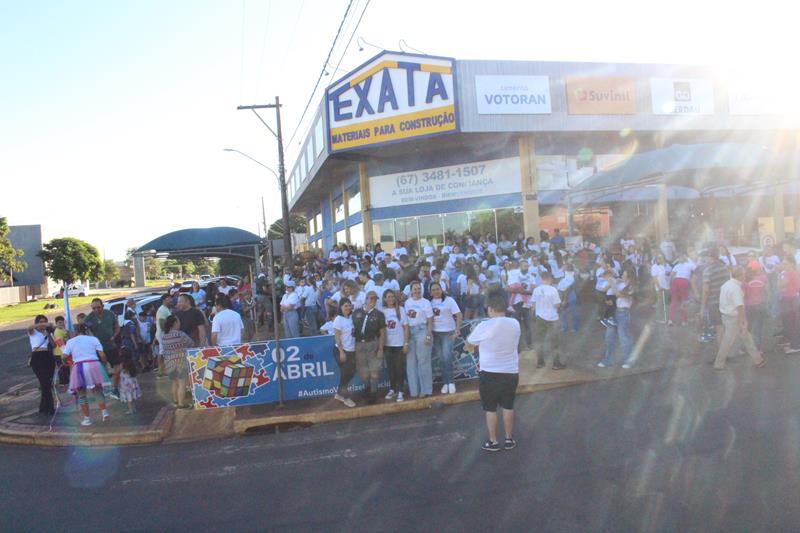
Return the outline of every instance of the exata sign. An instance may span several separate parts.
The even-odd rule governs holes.
[[[383,52],[329,87],[326,92],[326,99],[330,150],[333,152],[432,135],[457,131],[457,124],[453,70],[454,60],[447,58],[389,52]]]
[[[679,79],[651,78],[650,80],[653,114],[660,115],[709,115],[714,114],[714,96],[713,85],[709,80],[701,79]]]

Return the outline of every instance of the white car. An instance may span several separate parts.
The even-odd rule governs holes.
[[[84,286],[80,284],[74,284],[69,286],[68,292],[69,296],[76,296],[81,297],[86,296],[90,293],[89,288]],[[64,288],[63,287],[53,294],[53,298],[59,298],[63,297]]]
[[[104,303],[104,308],[111,311],[116,315],[119,325],[122,326],[124,322],[123,310],[124,310],[129,297],[121,297],[109,300]],[[145,306],[149,305],[157,308],[160,304],[161,298],[161,293],[153,293],[148,295],[133,297],[136,303],[136,317],[138,320],[138,314],[142,311]]]

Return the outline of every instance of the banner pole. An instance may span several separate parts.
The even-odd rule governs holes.
[[[284,389],[282,365],[282,351],[280,345],[280,340],[278,314],[278,309],[276,295],[277,286],[275,282],[275,272],[273,258],[273,250],[272,241],[268,239],[268,260],[269,278],[271,281],[271,294],[273,314],[273,323],[275,346],[277,357],[279,388],[279,405],[283,407],[284,397]]]

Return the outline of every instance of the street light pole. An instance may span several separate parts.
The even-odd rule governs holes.
[[[293,264],[291,241],[291,230],[288,203],[288,199],[285,176],[285,168],[281,121],[280,116],[280,106],[279,97],[275,96],[275,104],[270,104],[243,106],[238,106],[236,110],[251,110],[268,130],[275,136],[278,142],[278,150],[279,166],[278,179],[281,196],[282,210],[282,214],[284,229],[283,241],[284,247],[284,268],[291,269]],[[273,107],[276,111],[276,132],[271,128],[258,113],[257,109],[272,109]]]

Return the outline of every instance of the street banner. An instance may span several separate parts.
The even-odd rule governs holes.
[[[205,409],[279,402],[278,352],[275,341],[263,341],[237,345],[196,348],[187,350],[194,406],[198,409]],[[283,401],[332,397],[338,386],[340,374],[334,351],[334,336],[315,336],[280,340],[284,396]],[[477,377],[477,365],[472,355],[463,350],[463,340],[454,345],[454,379],[465,379]],[[363,391],[364,383],[356,376],[347,388],[351,393]],[[433,360],[434,378],[441,376],[439,360]],[[388,387],[388,377],[384,367],[381,377],[381,387]]]

